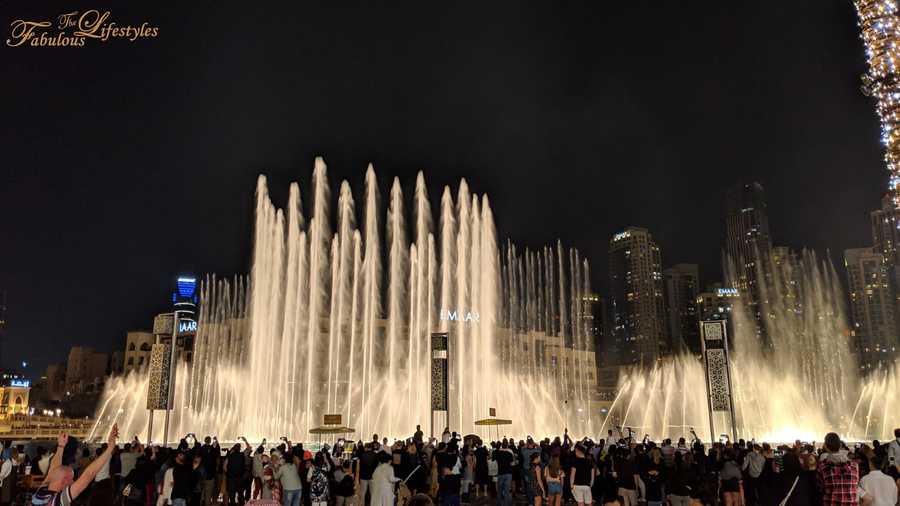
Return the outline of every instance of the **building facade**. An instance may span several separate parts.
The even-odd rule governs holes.
[[[711,284],[704,292],[699,293],[696,300],[696,304],[699,320],[729,320],[731,316],[732,308],[740,302],[740,294],[737,288],[729,287],[725,287],[720,283]]]
[[[610,238],[609,248],[610,308],[614,337],[621,352],[621,362],[629,364],[651,364],[670,351],[665,311],[664,291],[660,249],[647,229],[630,227]]]
[[[758,276],[767,274],[772,247],[764,189],[760,183],[755,182],[746,184],[742,183],[729,188],[726,193],[725,202],[726,226],[726,251],[731,273],[731,284],[742,294],[750,312],[756,320],[759,335],[763,335],[765,326],[761,324],[762,312],[762,305],[760,289]]]
[[[30,382],[21,375],[13,374],[4,374],[5,377],[0,381],[0,420],[5,419],[12,415],[22,414],[23,415],[28,414],[30,389]]]
[[[126,333],[126,340],[123,369],[124,373],[127,374],[134,371],[143,369],[149,365],[152,344],[155,342],[155,337],[152,332],[137,330],[135,331],[130,331]]]
[[[106,353],[98,352],[88,347],[77,346],[70,349],[66,367],[66,386],[67,394],[97,393],[102,390],[106,374],[109,357]]]
[[[699,323],[697,305],[697,299],[699,292],[699,267],[695,264],[678,264],[663,271],[668,330],[672,350],[676,352],[690,352],[696,354],[700,354]]]
[[[860,368],[866,371],[878,369],[893,364],[897,353],[897,332],[896,309],[890,276],[891,272],[890,267],[881,251],[874,248],[858,248],[845,250],[844,259],[848,280],[852,326],[852,338],[858,351]]]
[[[44,389],[46,398],[51,401],[60,401],[65,397],[66,391],[66,363],[61,364],[52,364],[48,365],[45,375],[42,379],[44,383]]]

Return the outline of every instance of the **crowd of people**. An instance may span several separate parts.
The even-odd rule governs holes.
[[[106,442],[93,451],[61,433],[55,449],[40,449],[29,459],[23,450],[6,443],[0,461],[0,506],[11,504],[16,496],[12,490],[16,475],[27,472],[41,478],[41,485],[29,498],[34,506],[104,505],[133,506],[242,506],[246,504],[297,506],[456,506],[460,504],[550,506],[565,504],[617,506],[819,506],[897,506],[900,486],[900,428],[891,442],[847,445],[834,433],[827,434],[822,445],[800,442],[778,446],[742,440],[705,444],[697,439],[655,442],[647,438],[641,441],[610,431],[596,442],[588,438],[572,441],[567,431],[559,438],[486,441],[475,435],[462,437],[446,429],[439,438],[425,438],[419,426],[410,438],[392,441],[375,435],[368,441],[338,441],[333,446],[317,444],[315,452],[283,437],[276,445],[264,440],[255,446],[245,439],[224,447],[212,435],[200,440],[188,433],[175,448],[143,444],[136,438],[120,447],[115,426]]]

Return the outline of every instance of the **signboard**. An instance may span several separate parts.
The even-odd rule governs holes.
[[[171,335],[173,330],[173,313],[158,314],[154,319],[153,326],[153,335]]]
[[[477,322],[476,323],[480,321],[480,314],[476,311],[463,311],[455,309],[445,309],[441,308],[439,313],[439,317],[441,321]]]
[[[431,407],[432,411],[448,411],[449,399],[448,356],[448,351],[449,333],[433,333],[431,336],[432,360],[431,367]]]
[[[185,319],[179,319],[178,324],[178,334],[195,334],[197,330],[197,322],[193,320]]]
[[[168,344],[152,344],[149,366],[149,379],[147,399],[147,410],[166,410],[170,405],[170,399],[172,396],[169,388],[169,384],[171,376],[171,346]]]
[[[30,386],[30,381],[28,380],[15,380],[15,379],[10,381],[9,385],[12,387],[29,388]]]
[[[734,415],[727,341],[726,322],[721,320],[700,322],[702,350],[706,375],[711,438],[715,436],[714,419],[714,413],[718,412],[727,414],[731,420],[732,432],[734,432]]]
[[[325,414],[323,418],[323,425],[342,425],[342,418],[341,414]]]

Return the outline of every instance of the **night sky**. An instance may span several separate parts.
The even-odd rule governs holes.
[[[680,262],[700,263],[702,284],[719,280],[724,230],[722,189],[740,180],[758,180],[766,186],[774,244],[828,251],[838,263],[845,248],[871,245],[868,212],[877,207],[886,182],[874,104],[858,91],[865,60],[850,0],[797,0],[790,2],[553,2],[477,3],[468,7],[432,2],[358,8],[315,7],[306,2],[244,2],[163,6],[156,2],[1,2],[0,21],[6,40],[13,19],[52,20],[60,13],[78,9],[109,9],[116,23],[159,26],[156,39],[88,41],[84,48],[0,47],[2,99],[0,130],[0,288],[8,291],[8,331],[2,359],[7,368],[29,360],[28,374],[37,378],[48,363],[63,360],[72,345],[89,345],[105,351],[123,347],[126,330],[149,327],[154,313],[164,310],[177,272],[233,274],[248,271],[255,176],[266,172],[274,199],[283,206],[290,180],[308,190],[314,155],[325,156],[333,189],[346,177],[360,202],[365,164],[373,161],[385,195],[391,179],[398,175],[409,198],[417,170],[424,170],[434,204],[442,187],[466,177],[474,191],[490,194],[500,237],[531,247],[561,240],[580,249],[592,263],[594,284],[603,293],[607,283],[607,244],[611,234],[628,225],[648,227],[661,246],[664,266]]]

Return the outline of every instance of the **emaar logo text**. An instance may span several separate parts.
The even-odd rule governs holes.
[[[476,311],[463,311],[455,309],[442,309],[440,311],[440,320],[445,321],[474,322],[480,322],[480,314]]]

